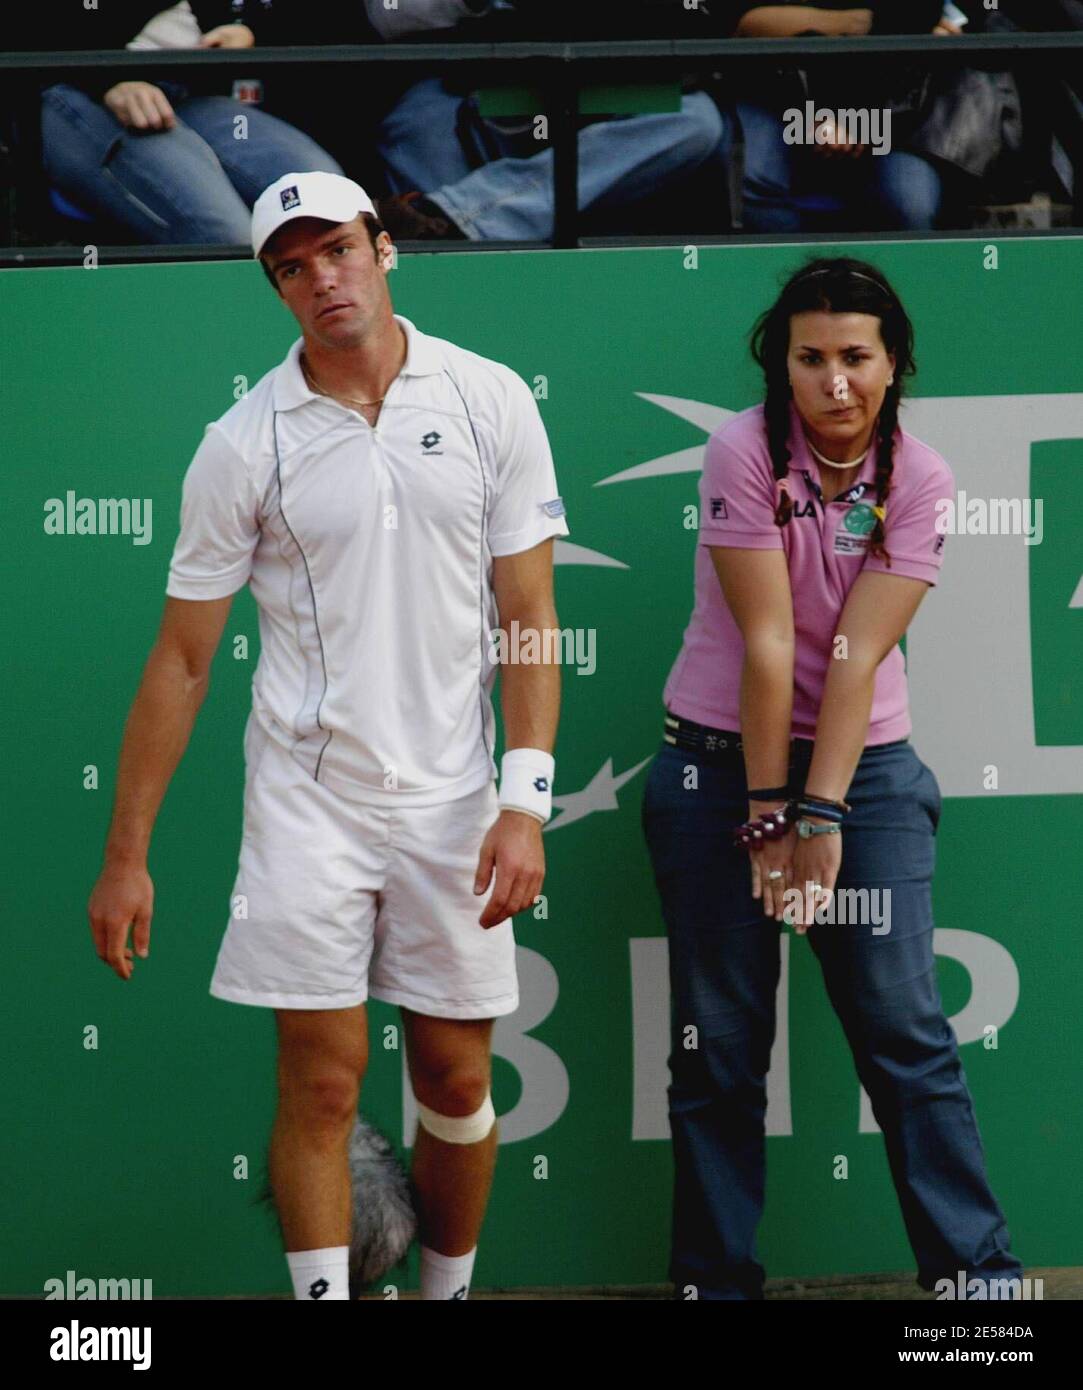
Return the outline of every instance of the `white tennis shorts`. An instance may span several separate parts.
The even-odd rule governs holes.
[[[477,1019],[512,1014],[519,1004],[512,919],[486,930],[477,922],[493,890],[475,896],[473,886],[482,840],[500,812],[495,781],[457,800],[426,807],[374,807],[347,801],[312,778],[252,715],[245,730],[246,771],[243,833],[229,920],[210,985],[211,995],[233,1002],[287,1009],[327,1009],[353,1007],[371,997],[435,1017]]]

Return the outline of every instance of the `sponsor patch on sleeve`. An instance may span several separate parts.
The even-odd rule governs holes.
[[[565,507],[562,498],[558,497],[541,504],[543,509],[547,515],[554,518],[565,515]]]
[[[710,514],[712,519],[717,519],[728,520],[728,512],[726,502],[723,497],[710,497]]]

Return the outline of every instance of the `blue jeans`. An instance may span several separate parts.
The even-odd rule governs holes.
[[[786,144],[779,114],[749,102],[738,102],[737,113],[744,136],[745,162],[743,183],[744,225],[749,231],[775,234],[819,230],[825,211],[836,210],[862,230],[934,230],[943,200],[941,177],[932,163],[913,153],[895,150],[883,155],[864,154],[860,160],[840,157],[822,158],[805,147]]]
[[[755,1238],[764,1203],[766,1080],[775,1032],[775,998],[780,972],[780,927],[752,896],[748,854],[731,846],[731,830],[747,817],[747,785],[741,757],[725,767],[709,763],[698,754],[663,743],[649,770],[641,815],[667,930],[672,1003],[669,1103],[675,1170],[670,1275],[681,1298],[686,1284],[708,1299],[762,1299],[764,1270],[757,1257]],[[934,959],[931,887],[941,795],[934,775],[906,741],[864,749],[846,799],[853,808],[844,825],[842,864],[836,888],[891,889],[890,931],[875,935],[870,924],[812,924],[807,935],[884,1138],[890,1170],[923,1289],[932,1290],[937,1279],[1022,1277],[1001,1211],[987,1182],[981,1141],[953,1030],[943,1014]],[[812,752],[811,741],[792,740],[790,786],[803,790]],[[684,788],[689,764],[698,768],[698,790]],[[699,1047],[685,1046],[688,1025],[696,1027]]]
[[[258,108],[223,96],[190,97],[180,84],[163,84],[178,121],[172,130],[138,132],[122,125],[104,104],[63,82],[47,88],[42,95],[42,135],[44,164],[51,183],[89,212],[113,219],[148,244],[244,244],[250,240],[251,207],[263,189],[286,173],[319,170],[342,173],[340,165],[306,134]],[[234,138],[239,114],[247,119],[247,139]]]
[[[456,134],[456,117],[462,97],[447,91],[439,77],[414,83],[384,119],[377,130],[377,146],[392,193],[420,190],[455,222],[470,240],[542,240],[551,238],[553,226],[553,154],[550,148],[525,158],[506,154],[474,170]],[[581,211],[632,202],[693,171],[709,160],[717,162],[722,180],[722,159],[730,140],[730,126],[706,92],[683,95],[680,112],[610,119],[592,124],[578,134],[578,204]],[[506,151],[510,146],[497,127],[489,126],[495,146]]]

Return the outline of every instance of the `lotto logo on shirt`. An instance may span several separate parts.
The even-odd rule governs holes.
[[[710,497],[710,512],[712,519],[728,519],[728,513],[724,497]]]

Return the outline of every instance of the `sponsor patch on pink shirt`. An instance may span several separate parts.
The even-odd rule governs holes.
[[[791,736],[814,740],[832,642],[850,588],[863,569],[936,583],[943,558],[944,535],[936,529],[938,500],[956,498],[953,473],[939,454],[900,428],[896,435],[892,484],[886,503],[885,546],[892,563],[868,554],[869,535],[874,525],[876,447],[869,454],[853,486],[825,506],[820,493],[821,468],[810,451],[795,406],[791,403],[789,485],[794,507],[790,522],[780,529],[774,522],[776,488],[761,404],[726,421],[708,440],[699,486],[700,523],[694,570],[695,606],[680,651],[664,687],[663,702],[675,714],[719,729],[740,730],[740,688],[745,641],[725,601],[708,547],[784,550],[790,575],[795,627],[795,674]],[[911,734],[905,661],[897,644],[877,669],[866,746],[891,742]]]

